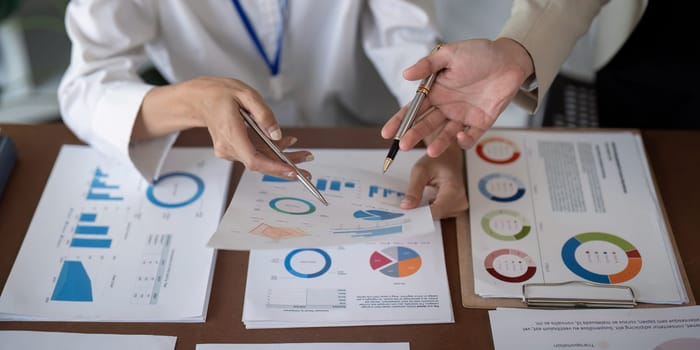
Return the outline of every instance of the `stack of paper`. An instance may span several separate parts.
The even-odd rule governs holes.
[[[402,179],[408,179],[411,167],[422,151],[401,153],[392,170],[396,178],[380,174],[385,150],[313,150],[316,160],[311,164],[303,164],[312,172],[316,185],[331,204],[325,208],[316,203],[299,183],[275,180],[251,173],[245,173],[217,234],[212,240],[217,247],[232,248],[258,247],[278,248],[251,251],[244,304],[243,321],[248,328],[304,327],[454,322],[445,268],[441,233],[433,221],[427,206],[411,211],[401,210],[398,205],[408,184]]]
[[[450,323],[454,321],[445,269],[441,231],[408,239],[320,248],[306,248],[251,251],[244,303],[243,320],[247,328],[272,328],[437,323]]]
[[[569,281],[583,281],[605,286],[622,285],[631,287],[640,302],[680,304],[688,300],[662,211],[656,193],[640,136],[631,132],[580,132],[498,131],[492,130],[486,134],[476,146],[467,152],[468,188],[470,207],[471,240],[476,294],[485,297],[522,297],[522,284],[527,283],[555,283]]]
[[[3,349],[42,349],[65,350],[86,349],[119,350],[127,349],[132,350],[173,350],[175,347],[176,337],[170,336],[138,335],[99,334],[77,333],[51,332],[19,331],[0,331],[0,343]]]
[[[700,349],[700,306],[684,307],[632,309],[622,310],[618,309],[558,310],[514,309],[500,309],[489,311],[493,339],[496,350],[543,349],[614,349],[683,350]]]
[[[200,322],[205,320],[213,268],[214,250],[206,246],[207,239],[215,230],[222,212],[231,172],[231,163],[213,157],[212,149],[194,148],[173,149],[166,160],[160,178],[153,184],[144,181],[134,169],[104,159],[87,146],[64,146],[59,154],[10,275],[0,298],[0,319],[15,320],[165,322]]]
[[[325,350],[329,349],[338,350],[410,350],[409,343],[272,343],[268,344],[196,344],[196,350]]]

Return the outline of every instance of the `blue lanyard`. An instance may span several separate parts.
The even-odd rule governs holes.
[[[231,0],[257,50],[267,65],[272,76],[277,76],[279,73],[279,69],[285,25],[284,24],[285,19],[283,14],[286,12],[287,0],[282,0],[280,14],[282,17],[277,43],[277,47],[274,54],[274,60],[271,60],[268,56],[263,45],[242,5],[239,0]]]

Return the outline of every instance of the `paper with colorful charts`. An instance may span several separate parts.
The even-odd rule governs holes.
[[[206,246],[207,237],[215,230],[223,211],[232,167],[232,163],[215,157],[210,147],[191,148],[177,147],[171,150],[164,161],[160,177],[152,182],[146,181],[132,166],[104,156],[91,147],[82,145],[64,145],[60,150],[0,299],[0,320],[151,322],[203,322],[206,317],[215,252]]]
[[[371,150],[327,149],[313,151],[315,158],[314,162],[299,164],[313,174],[312,182],[328,201],[329,205],[325,206],[318,201],[298,182],[247,171],[242,176],[231,203],[209,245],[221,249],[241,250],[325,246],[379,240],[389,237],[397,238],[434,232],[433,220],[426,200],[421,207],[411,210],[400,209],[399,204],[404,196],[412,165],[425,151],[402,152],[398,155],[389,173],[382,175],[381,168],[387,150]]]
[[[527,283],[551,283],[578,280],[607,285],[625,285],[633,288],[640,302],[680,304],[688,300],[651,177],[640,136],[631,132],[576,132],[493,130],[485,133],[476,146],[466,152],[475,294],[485,297],[522,297],[522,284]]]
[[[382,241],[327,247],[251,250],[249,260],[242,320],[248,328],[318,327],[364,325],[448,323],[454,322],[444,257],[441,230],[438,226],[431,234],[410,237],[394,238],[389,237]]]

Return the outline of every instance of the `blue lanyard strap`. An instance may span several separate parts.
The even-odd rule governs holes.
[[[274,53],[274,60],[270,59],[265,50],[263,45],[241,3],[240,0],[231,0],[257,50],[267,65],[272,76],[275,76],[279,74],[279,69],[285,25],[285,18],[284,14],[286,11],[287,0],[282,0],[280,8],[280,16],[283,18],[280,26],[276,49]]]

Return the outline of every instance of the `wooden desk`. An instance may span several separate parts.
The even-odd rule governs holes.
[[[293,329],[245,330],[241,320],[248,252],[221,251],[218,255],[206,323],[192,324],[158,323],[68,323],[34,322],[0,322],[0,330],[27,330],[169,335],[178,336],[177,349],[194,349],[196,343],[342,342],[392,342],[409,341],[412,350],[431,349],[493,349],[487,310],[464,309],[460,303],[459,277],[454,219],[442,221],[447,269],[455,319],[453,324]],[[700,132],[666,131],[644,131],[643,138],[693,291],[700,290],[700,172]],[[18,151],[18,161],[0,203],[0,286],[4,286],[61,145],[67,143],[80,143],[61,123],[32,126],[6,125],[1,128],[15,141]],[[378,129],[358,128],[338,129],[287,129],[286,133],[299,137],[299,147],[333,147],[356,148],[388,147],[388,143],[380,138]],[[183,133],[176,144],[182,146],[202,146],[211,144],[207,131],[199,129]],[[242,167],[238,166],[234,173],[229,200],[242,171]]]

